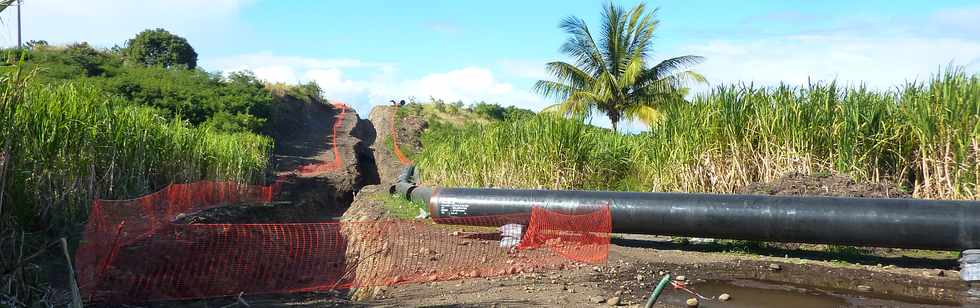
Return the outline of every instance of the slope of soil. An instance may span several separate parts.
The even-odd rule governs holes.
[[[911,198],[911,193],[891,183],[859,183],[850,178],[838,175],[823,174],[815,175],[806,175],[798,173],[786,175],[770,183],[753,183],[742,190],[742,193],[776,195],[800,195],[823,196],[880,198]]]
[[[373,130],[361,120],[355,110],[345,106],[306,102],[287,98],[276,107],[268,133],[275,139],[275,148],[272,157],[273,173],[268,182],[281,182],[281,190],[271,205],[236,206],[213,208],[181,219],[189,223],[285,223],[318,222],[337,219],[353,200],[355,192],[363,186],[377,183],[377,174],[374,167],[373,156],[367,147],[373,140]],[[299,171],[312,166],[311,171]]]

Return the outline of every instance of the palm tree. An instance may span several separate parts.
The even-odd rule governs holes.
[[[702,57],[690,55],[667,59],[651,67],[646,66],[646,59],[651,52],[652,40],[659,21],[655,17],[657,9],[645,13],[645,4],[640,4],[628,11],[609,2],[604,9],[602,16],[602,28],[597,41],[583,19],[571,16],[562,20],[559,27],[571,35],[561,48],[561,52],[568,55],[575,60],[575,64],[558,61],[547,63],[546,68],[554,77],[554,81],[540,80],[534,86],[535,91],[547,97],[554,97],[560,102],[544,111],[556,111],[566,115],[576,114],[581,115],[596,111],[604,113],[610,119],[614,132],[621,120],[639,120],[647,124],[657,121],[661,116],[656,107],[663,104],[683,100],[682,90],[689,81],[704,83],[706,78],[696,72],[683,69],[703,61]]]

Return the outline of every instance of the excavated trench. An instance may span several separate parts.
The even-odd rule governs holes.
[[[209,209],[179,218],[178,223],[293,223],[320,222],[340,219],[354,201],[357,193],[364,187],[381,183],[373,146],[377,138],[377,132],[370,120],[360,118],[355,110],[317,103],[310,103],[297,100],[288,100],[278,105],[267,133],[274,138],[275,142],[270,171],[266,178],[269,184],[279,182],[281,188],[271,204],[240,204]],[[311,172],[296,172],[305,166],[327,166]]]

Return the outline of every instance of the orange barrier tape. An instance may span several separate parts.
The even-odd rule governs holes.
[[[393,151],[399,161],[403,165],[409,165],[413,162],[405,156],[401,151],[397,138],[398,134],[396,129],[397,125],[397,109],[392,113],[391,128],[391,134]]]
[[[342,162],[337,143],[337,132],[342,126],[347,112],[349,108],[346,104],[340,103],[336,103],[333,105],[341,111],[338,116],[337,116],[333,125],[332,138],[329,142],[331,143],[334,156],[332,162],[324,162],[305,165],[298,168],[298,173],[303,174],[327,172],[335,170],[341,167]]]

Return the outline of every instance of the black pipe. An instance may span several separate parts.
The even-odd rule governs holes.
[[[404,168],[397,178],[396,181],[389,189],[389,194],[396,194],[411,201],[423,204],[428,204],[433,192],[431,188],[416,185],[415,170],[415,165],[409,165],[408,167]]]
[[[430,215],[435,218],[498,215],[528,213],[535,206],[565,212],[574,212],[604,203],[609,203],[614,232],[749,240],[945,250],[962,250],[980,247],[980,202],[909,199],[889,199],[711,194],[528,190],[441,188],[429,200]]]

